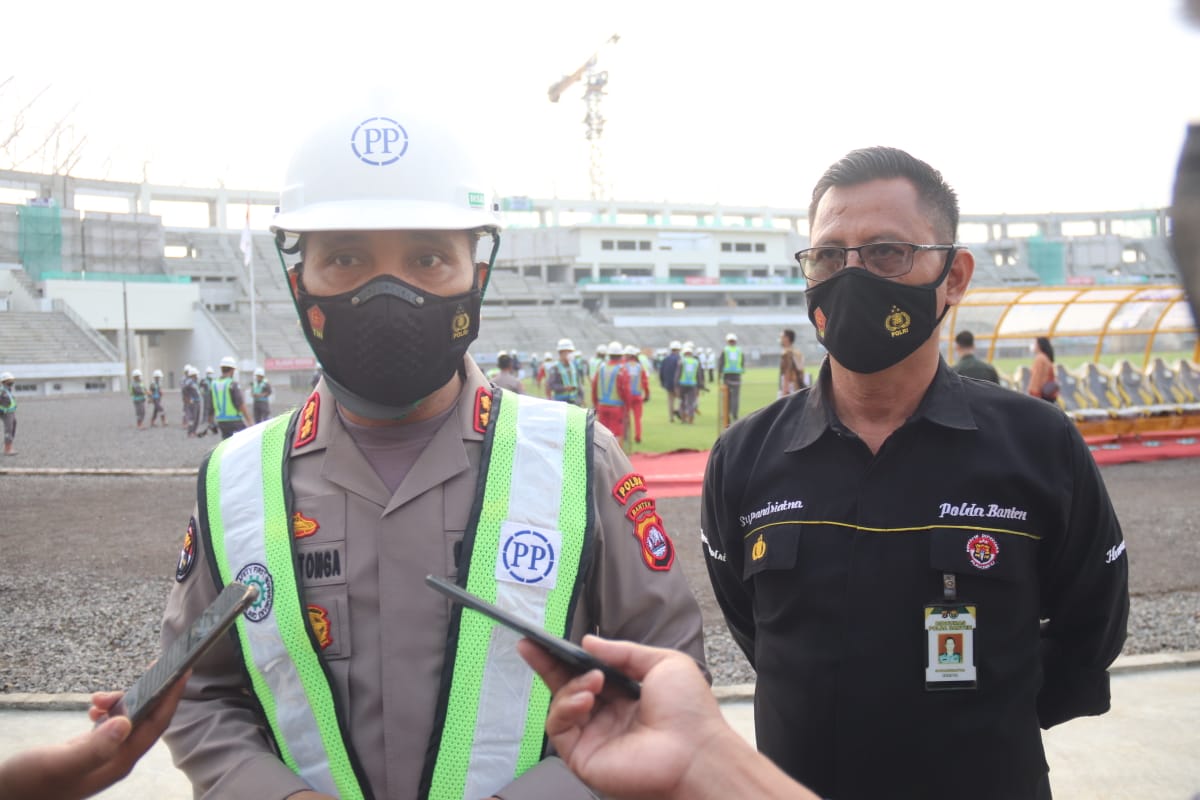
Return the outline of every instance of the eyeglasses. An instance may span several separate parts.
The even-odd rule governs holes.
[[[864,268],[880,277],[897,278],[912,271],[915,253],[922,251],[951,251],[956,249],[956,245],[921,245],[903,242],[879,242],[853,247],[827,246],[810,248],[798,251],[795,255],[805,277],[816,282],[827,280],[846,266],[848,252],[857,252]],[[947,255],[947,261],[954,256],[952,252]]]

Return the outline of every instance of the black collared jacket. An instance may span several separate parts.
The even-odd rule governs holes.
[[[732,426],[713,447],[705,478],[701,533],[710,577],[733,635],[758,673],[755,709],[758,747],[790,775],[831,798],[930,797],[948,793],[975,798],[1034,798],[1047,772],[1039,728],[1109,710],[1108,668],[1124,643],[1128,610],[1128,573],[1122,533],[1094,461],[1072,422],[1057,407],[985,382],[961,378],[943,362],[917,410],[875,453],[838,420],[829,401],[830,382],[827,362],[815,387],[783,398]],[[944,573],[956,575],[959,599],[978,605],[975,639],[976,690],[929,692],[924,686],[927,646],[922,609],[941,600]],[[991,537],[995,551],[982,561],[969,545],[977,536]]]

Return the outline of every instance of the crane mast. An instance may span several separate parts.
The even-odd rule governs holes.
[[[550,87],[548,94],[551,102],[557,103],[564,91],[583,79],[585,87],[584,94],[586,113],[583,121],[586,129],[585,136],[589,143],[589,174],[591,185],[591,196],[593,200],[607,199],[609,192],[604,166],[602,137],[605,120],[601,110],[601,103],[608,80],[608,72],[597,68],[599,56],[605,46],[619,42],[619,36],[613,33],[575,72],[564,76]]]

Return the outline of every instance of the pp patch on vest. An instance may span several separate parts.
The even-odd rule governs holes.
[[[502,582],[533,586],[550,590],[555,589],[562,546],[562,533],[556,530],[531,528],[528,524],[506,521],[500,525],[500,544],[495,567],[495,579]]]

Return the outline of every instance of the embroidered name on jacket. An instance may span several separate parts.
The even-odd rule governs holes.
[[[1027,511],[1012,507],[1005,507],[994,504],[982,505],[964,502],[960,504],[942,503],[939,509],[939,518],[954,517],[994,518],[1027,521]]]
[[[802,500],[786,500],[784,501],[772,502],[763,507],[753,511],[748,514],[740,515],[739,520],[743,527],[748,527],[758,520],[770,515],[790,510],[797,510],[805,508]]]

